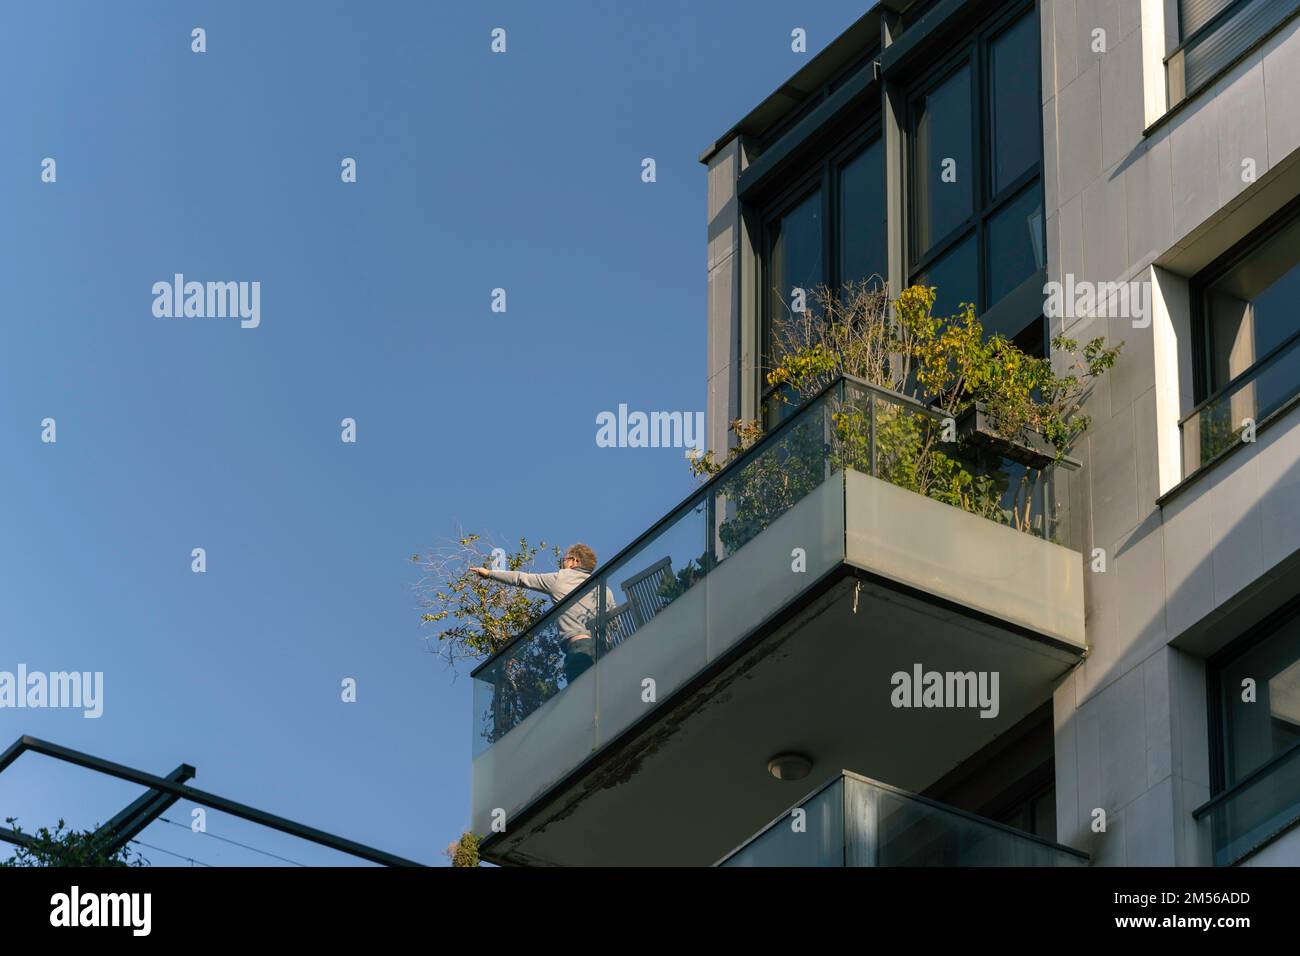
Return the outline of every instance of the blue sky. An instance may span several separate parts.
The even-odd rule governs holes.
[[[609,557],[693,487],[680,449],[599,449],[594,416],[607,409],[703,410],[705,373],[705,172],[698,154],[867,9],[859,2],[398,2],[9,2],[0,8],[0,271],[7,309],[0,329],[0,669],[103,671],[105,713],[0,709],[0,748],[26,733],[163,775],[184,761],[199,769],[193,785],[431,864],[469,822],[471,681],[431,656],[422,640],[409,557],[463,527],[563,544],[581,538]],[[108,819],[140,789],[29,755],[0,776],[0,813],[31,829],[63,817],[80,828]],[[233,840],[306,864],[355,862],[332,852],[210,812],[207,837],[189,833],[190,806],[182,802],[141,836],[153,865],[278,863],[222,840]],[[261,326],[245,330],[233,319],[155,318],[151,286],[180,272],[197,281],[260,281]],[[790,51],[792,28],[808,30],[809,54]],[[489,52],[492,28],[507,30],[507,53]],[[357,183],[340,182],[342,157],[356,158]],[[193,27],[207,30],[207,53],[190,52]],[[489,310],[494,287],[507,289],[507,313]],[[357,420],[357,443],[340,441],[342,418]],[[357,680],[357,703],[340,701],[342,678]],[[40,182],[43,158],[57,160],[57,183]],[[641,182],[642,158],[656,159],[657,183]],[[57,420],[57,443],[41,443],[41,421]],[[207,573],[190,571],[194,547],[206,549]]]

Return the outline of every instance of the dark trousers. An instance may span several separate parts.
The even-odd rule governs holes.
[[[571,684],[586,670],[594,663],[593,649],[590,637],[581,637],[569,640],[565,645],[564,658],[564,665],[567,684]]]

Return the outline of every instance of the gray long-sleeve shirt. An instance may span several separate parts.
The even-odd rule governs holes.
[[[488,576],[502,583],[544,593],[557,604],[588,580],[590,572],[573,567],[549,573],[533,573],[505,570],[489,570]],[[593,620],[599,611],[598,594],[596,587],[592,586],[563,613],[555,620],[561,637],[565,641],[590,635]],[[605,593],[605,610],[613,609],[615,602],[614,593],[607,587]]]

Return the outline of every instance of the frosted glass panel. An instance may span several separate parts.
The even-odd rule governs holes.
[[[778,866],[801,867],[844,867],[843,777],[820,792],[814,795],[797,809],[805,811],[802,816],[794,812],[773,823],[761,836],[753,840],[743,849],[727,859],[724,865],[731,867],[755,867]]]

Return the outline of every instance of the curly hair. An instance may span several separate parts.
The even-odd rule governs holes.
[[[593,571],[597,563],[597,558],[593,549],[582,543],[575,543],[568,548],[564,555],[565,560],[572,558],[577,561],[580,568],[588,572]]]

